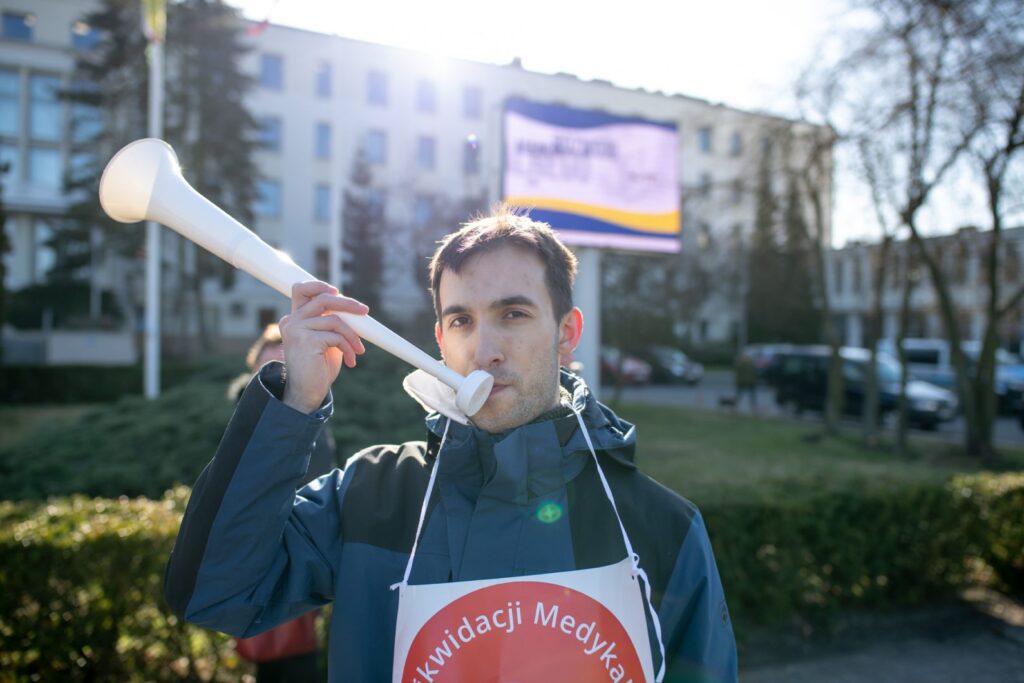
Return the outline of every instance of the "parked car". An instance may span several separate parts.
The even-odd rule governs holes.
[[[805,410],[822,411],[826,403],[828,374],[831,353],[828,346],[798,346],[778,356],[774,381],[777,403],[799,413]],[[909,380],[906,389],[909,402],[908,418],[911,425],[927,429],[934,429],[941,423],[952,419],[957,415],[958,402],[954,393],[936,385],[918,380]],[[869,360],[869,350],[844,346],[840,351],[843,362],[844,394],[844,413],[862,415],[865,390],[864,382]],[[877,356],[877,372],[879,392],[879,412],[881,417],[898,409],[901,373],[899,363],[887,354],[880,352]]]
[[[653,345],[645,348],[639,357],[649,364],[652,370],[651,381],[660,384],[670,384],[681,383],[693,385],[697,384],[702,380],[704,372],[703,366],[690,358],[681,350],[666,346]]]
[[[939,338],[907,338],[903,346],[906,356],[908,372],[911,378],[928,382],[956,392],[956,373],[952,358],[952,351],[948,340]],[[1019,357],[1002,349],[997,349],[995,387],[999,412],[1003,414],[1016,414],[1024,401],[1024,366]],[[981,343],[974,341],[966,341],[961,344],[972,370],[980,353]],[[897,357],[894,340],[882,340],[879,345],[879,350]]]
[[[651,380],[652,369],[650,364],[640,359],[627,355],[623,357],[622,352],[618,349],[610,347],[601,347],[601,382],[607,384],[614,384],[639,385],[646,384]]]
[[[999,413],[1014,415],[1018,414],[1024,404],[1024,363],[1018,355],[1009,352],[1001,348],[996,348],[996,365],[995,388],[997,396]],[[972,365],[976,364],[981,350],[981,342],[968,341],[961,344],[962,349]]]
[[[746,354],[753,360],[759,379],[764,382],[771,383],[771,375],[776,364],[777,356],[798,347],[791,344],[773,343],[759,343],[745,345],[740,353]]]

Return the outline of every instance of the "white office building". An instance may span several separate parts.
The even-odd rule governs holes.
[[[390,231],[384,303],[389,318],[401,321],[424,303],[425,272],[412,272],[406,238],[409,227],[428,220],[436,204],[483,197],[488,204],[500,199],[503,102],[512,97],[677,124],[683,249],[709,263],[722,282],[688,324],[696,341],[709,343],[735,340],[743,317],[742,292],[736,286],[736,250],[751,230],[755,211],[753,185],[765,128],[779,120],[685,96],[616,87],[609,82],[530,72],[518,64],[494,65],[438,57],[331,35],[275,25],[249,28],[247,39],[253,47],[242,66],[257,81],[246,104],[262,125],[264,146],[255,159],[261,175],[254,230],[320,278],[339,277],[342,199],[357,150],[362,149],[372,166],[374,195],[382,203]],[[68,203],[59,179],[69,159],[68,105],[52,97],[53,85],[69,77],[76,49],[86,48],[93,33],[79,21],[93,4],[82,0],[0,0],[4,23],[0,39],[0,154],[13,165],[4,185],[12,250],[7,256],[7,288],[13,290],[44,279],[52,259],[43,246]],[[250,340],[263,324],[285,313],[287,300],[245,275],[228,291],[212,280],[205,285],[206,316],[217,338]],[[97,290],[136,277],[141,298],[141,263],[118,265],[104,261],[93,276]],[[824,194],[830,207],[830,186]]]

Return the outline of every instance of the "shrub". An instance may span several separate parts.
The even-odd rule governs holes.
[[[851,492],[838,492],[793,504],[782,501],[772,504],[705,506],[703,510],[714,543],[717,561],[731,609],[739,622],[767,622],[795,616],[822,624],[838,608],[859,607],[874,609],[921,604],[932,598],[951,595],[971,581],[972,560],[980,554],[976,539],[983,534],[974,499],[961,496],[954,485],[922,485],[899,493],[861,495]],[[1024,501],[1018,501],[1016,529],[1024,528]]]
[[[883,608],[919,604],[934,597],[952,594],[977,579],[974,567],[987,560],[1006,584],[1020,581],[1024,532],[1024,474],[982,474],[958,477],[949,483],[882,495],[831,494],[818,501],[789,505],[784,501],[704,508],[739,638],[751,623],[790,618],[824,624],[835,610],[847,607]],[[189,491],[181,486],[159,500],[66,498],[40,502],[0,503],[0,680],[237,680],[245,664],[238,661],[229,638],[180,624],[164,605],[161,593],[162,573]]]
[[[158,501],[122,498],[117,500],[89,499],[79,496],[40,503],[0,503],[0,681],[176,680],[238,680],[244,665],[234,653],[230,638],[180,623],[165,607],[162,597],[163,566],[173,543],[188,490],[181,487]]]
[[[178,483],[192,484],[214,453],[235,405],[227,395],[228,384],[239,368],[219,363],[198,372],[187,381],[164,391],[157,400],[147,401],[138,396],[128,397],[90,412],[56,430],[49,424],[42,425],[18,440],[0,446],[0,496],[15,500],[81,493],[93,496],[115,497],[123,495],[156,498]],[[369,444],[424,439],[424,411],[401,390],[401,380],[410,367],[381,350],[371,348],[355,370],[344,370],[334,386],[335,415],[330,422],[342,460]]]

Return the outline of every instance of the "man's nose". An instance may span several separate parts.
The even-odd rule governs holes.
[[[504,361],[503,345],[500,333],[486,325],[480,325],[477,331],[477,342],[474,351],[474,362],[476,367],[482,369],[492,368]]]

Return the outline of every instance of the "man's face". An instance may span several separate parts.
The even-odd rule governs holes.
[[[480,368],[495,377],[494,389],[481,410],[471,418],[484,431],[495,433],[523,425],[558,403],[558,357],[576,347],[582,328],[582,318],[577,308],[565,315],[561,321],[555,321],[552,302],[545,281],[545,269],[541,260],[531,252],[517,247],[500,247],[471,258],[464,263],[460,273],[442,272],[439,288],[441,315],[436,328],[437,341],[447,365],[463,375]]]

